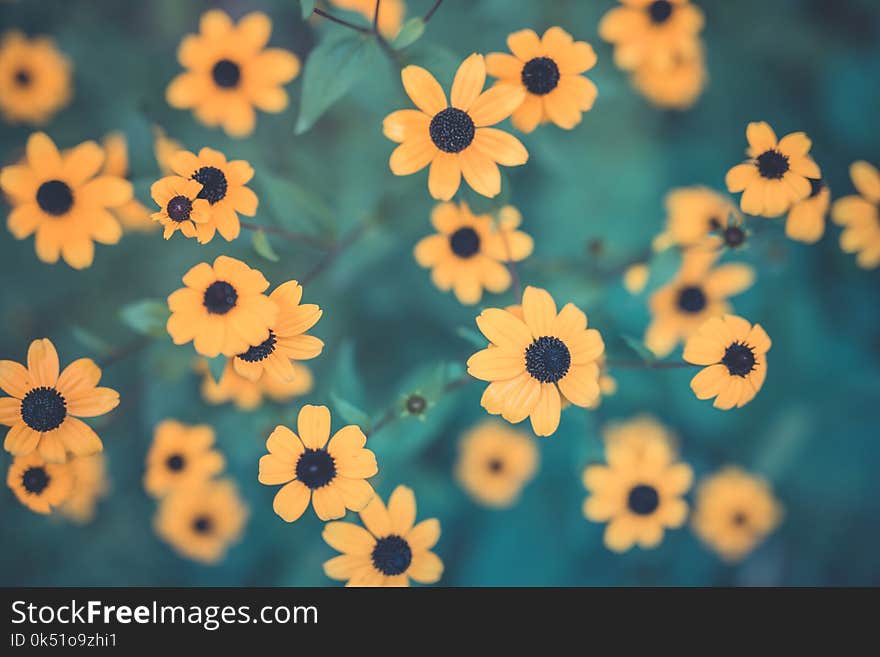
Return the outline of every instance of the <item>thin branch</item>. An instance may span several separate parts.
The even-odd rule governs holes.
[[[305,285],[309,283],[332,264],[344,251],[361,237],[368,226],[369,222],[365,221],[353,229],[328,249],[324,255],[312,269],[303,276],[299,281],[301,285]]]
[[[443,1],[444,0],[436,0],[434,4],[424,16],[422,21],[426,23],[433,17],[434,14],[439,8]]]
[[[678,369],[699,367],[701,366],[683,361],[655,361],[657,362],[634,360],[607,360],[605,365],[609,368],[638,369],[658,370],[671,369]]]
[[[392,405],[379,418],[369,431],[365,431],[365,435],[369,438],[382,429],[396,422],[402,416],[397,405]],[[441,391],[438,399],[443,397],[473,381],[477,380],[467,374],[464,374],[458,378],[445,384]]]
[[[364,34],[373,34],[373,29],[357,25],[346,20],[342,19],[320,9],[316,8],[312,12],[331,21],[349,28]]]
[[[378,32],[378,27],[379,13],[381,4],[381,0],[376,0],[376,2],[373,19],[373,32],[378,35],[379,31]]]
[[[240,224],[241,228],[254,231],[260,231],[287,239],[291,241],[298,242],[319,249],[326,250],[333,246],[324,240],[300,232],[290,231],[274,226],[265,226],[243,221]]]
[[[154,338],[145,335],[137,338],[119,348],[112,351],[98,363],[101,368],[104,369],[135,354],[153,343]]]

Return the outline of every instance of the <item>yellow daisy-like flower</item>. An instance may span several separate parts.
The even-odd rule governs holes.
[[[632,77],[633,87],[655,106],[666,109],[687,110],[697,102],[708,81],[708,76],[701,45],[696,52],[674,57],[669,65],[644,64],[634,71]]]
[[[392,587],[409,586],[409,579],[425,584],[436,583],[442,575],[444,565],[437,555],[431,551],[439,539],[441,531],[439,521],[433,518],[416,523],[416,502],[412,489],[401,485],[394,490],[389,498],[387,508],[378,495],[374,496],[365,509],[360,512],[360,517],[366,529],[349,522],[331,522],[326,525],[322,535],[326,543],[343,554],[324,562],[324,573],[332,579],[347,581],[346,586],[357,587]]]
[[[506,132],[490,127],[509,117],[521,104],[525,96],[525,88],[500,83],[483,93],[487,67],[482,55],[474,53],[460,65],[454,79],[449,102],[441,86],[429,71],[417,66],[406,66],[401,73],[403,85],[409,97],[418,109],[398,110],[387,116],[382,125],[386,137],[400,144],[392,153],[389,164],[392,172],[399,176],[414,174],[430,165],[428,188],[434,198],[448,202],[458,191],[462,175],[475,191],[487,197],[495,197],[501,191],[501,178],[498,165],[515,166],[524,164],[528,159],[528,152],[519,140]]]
[[[551,436],[558,427],[563,397],[574,405],[586,407],[595,402],[600,393],[598,360],[604,351],[604,343],[598,331],[587,328],[587,316],[570,302],[558,313],[553,298],[545,290],[528,286],[524,292],[522,305],[523,319],[508,311],[495,308],[484,310],[475,321],[491,345],[471,356],[467,361],[468,373],[478,379],[489,382],[480,403],[491,415],[499,414],[510,423],[517,423],[529,416],[534,432],[540,436]]]
[[[853,164],[850,168],[851,179],[861,196],[852,195],[836,200],[831,211],[833,220],[844,227],[840,240],[841,249],[848,253],[857,253],[857,262],[860,267],[870,269],[880,265],[880,172],[868,162],[860,161]]]
[[[374,18],[377,5],[379,6],[378,23],[377,23],[380,34],[387,39],[394,39],[400,31],[406,12],[406,4],[401,0],[382,0],[381,4],[373,0],[330,0],[331,4],[342,9],[356,12],[371,22]]]
[[[208,221],[195,224],[197,240],[202,244],[210,242],[218,231],[227,242],[236,239],[240,233],[239,213],[249,216],[255,216],[258,205],[258,198],[252,190],[245,186],[255,174],[248,161],[241,160],[227,161],[226,157],[218,151],[205,147],[199,151],[198,156],[188,151],[178,151],[171,156],[170,163],[174,172],[179,176],[193,179],[203,186],[196,198],[207,200],[210,206],[210,216]]]
[[[431,221],[438,232],[419,241],[414,250],[415,259],[421,267],[432,268],[432,279],[437,288],[444,291],[452,289],[461,304],[472,305],[479,302],[484,288],[494,293],[502,293],[511,286],[511,274],[503,263],[522,261],[532,253],[533,241],[529,235],[517,229],[521,222],[520,212],[511,206],[506,206],[500,211],[497,223],[491,215],[474,215],[467,204],[463,201],[457,205],[450,202],[437,205],[432,212]]]
[[[93,141],[84,142],[62,155],[48,136],[42,132],[33,134],[28,138],[25,163],[4,167],[0,172],[0,187],[6,193],[13,208],[8,217],[7,226],[16,239],[24,239],[36,232],[35,247],[38,258],[45,263],[56,263],[61,256],[72,268],[82,269],[92,265],[94,254],[94,241],[104,244],[116,244],[122,236],[122,228],[108,209],[123,206],[132,199],[133,190],[131,183],[119,177],[107,175],[97,175],[104,161],[103,150]]]
[[[666,213],[665,230],[655,241],[655,247],[659,250],[671,245],[676,245],[686,248],[697,246],[707,246],[715,242],[711,238],[728,226],[730,217],[735,208],[729,198],[709,188],[701,186],[675,188],[666,195],[665,202]]]
[[[213,564],[221,561],[231,544],[240,538],[248,517],[248,509],[241,499],[234,483],[228,480],[206,481],[191,487],[183,487],[162,498],[154,522],[156,533],[184,557],[208,564]]]
[[[213,429],[207,425],[186,425],[174,420],[164,420],[155,428],[153,441],[147,454],[144,481],[145,490],[151,495],[158,498],[181,487],[194,485],[210,479],[221,472],[225,464],[225,458],[213,448],[215,437]]]
[[[69,463],[49,463],[38,453],[32,452],[27,454],[16,456],[9,468],[7,476],[7,484],[21,503],[33,511],[43,514],[49,514],[65,503],[70,497],[74,483],[74,477]]]
[[[740,201],[741,209],[747,214],[769,217],[777,217],[786,212],[792,205],[810,196],[812,188],[809,180],[822,178],[820,169],[809,155],[812,143],[804,132],[792,133],[778,140],[774,131],[766,122],[752,122],[747,126],[748,152],[749,161],[735,166],[727,173],[726,183],[730,193],[743,192]]]
[[[811,193],[807,198],[793,205],[788,214],[785,229],[786,235],[791,239],[810,244],[818,242],[824,234],[826,219],[831,203],[831,196],[830,191],[824,179],[809,179],[811,187]]]
[[[324,521],[343,517],[348,509],[361,512],[374,496],[374,491],[366,479],[377,474],[378,470],[375,454],[365,447],[366,437],[361,429],[354,425],[347,425],[330,437],[331,421],[329,409],[324,406],[304,405],[299,413],[297,424],[298,434],[281,425],[277,426],[265,444],[270,453],[262,456],[259,463],[259,482],[268,485],[285,484],[274,497],[273,510],[287,522],[293,522],[300,518],[311,502],[317,516]]]
[[[180,142],[172,138],[168,137],[164,130],[158,125],[153,125],[154,143],[154,155],[158,166],[161,173],[165,176],[173,174],[172,161],[173,156],[179,151],[184,150]]]
[[[151,185],[151,195],[160,210],[151,214],[151,219],[164,227],[163,237],[167,240],[178,230],[187,238],[197,237],[199,225],[206,227],[211,217],[211,206],[205,198],[198,198],[204,186],[195,179],[178,176],[166,176]]]
[[[107,413],[119,404],[119,394],[113,389],[97,386],[102,371],[91,359],[83,358],[74,361],[59,374],[60,366],[57,351],[50,340],[44,338],[32,341],[28,350],[26,367],[14,361],[0,360],[0,388],[11,397],[0,397],[0,424],[10,427],[4,440],[4,449],[14,455],[23,456],[36,451],[48,462],[61,463],[67,461],[67,451],[79,457],[101,452],[103,444],[95,432],[79,418],[100,416]]]
[[[105,154],[104,166],[100,172],[104,175],[128,179],[130,175],[127,140],[122,132],[114,132],[105,136],[101,143]],[[151,232],[158,227],[151,217],[150,211],[134,197],[129,201],[111,210],[126,231]]]
[[[498,508],[509,508],[517,501],[523,488],[535,476],[540,458],[537,448],[529,437],[498,422],[488,420],[479,424],[464,435],[459,445],[459,455],[455,470],[456,477],[462,486],[475,501],[486,506]]]
[[[724,410],[743,406],[752,400],[763,386],[767,372],[767,353],[771,346],[771,339],[759,324],[753,325],[743,318],[731,315],[715,317],[706,321],[686,343],[683,356],[687,362],[705,367],[691,381],[691,387],[698,399],[715,398],[713,405],[717,408]]]
[[[279,310],[277,304],[263,293],[270,286],[262,273],[239,260],[225,256],[219,256],[212,265],[203,262],[190,269],[182,278],[185,287],[176,290],[167,298],[171,314],[167,322],[167,331],[176,345],[184,344],[192,341],[197,352],[207,357],[232,356],[246,352],[252,344],[260,344],[269,337],[269,330],[276,322]]]
[[[44,36],[29,39],[19,31],[13,30],[0,36],[0,113],[7,122],[39,124],[45,123],[59,110],[68,104],[72,95],[71,80],[71,67],[69,59],[58,51],[53,40]]]
[[[257,409],[265,397],[279,403],[285,403],[309,393],[313,388],[313,377],[311,371],[304,365],[298,362],[291,363],[295,373],[292,381],[286,382],[265,374],[256,382],[248,380],[236,372],[231,358],[229,359],[219,381],[215,381],[205,361],[199,361],[198,369],[204,375],[201,389],[202,397],[207,403],[215,405],[233,402],[237,408],[247,411]]]
[[[305,333],[317,323],[323,312],[317,304],[301,304],[303,288],[296,280],[286,282],[275,289],[269,297],[277,306],[279,311],[276,321],[272,324],[267,338],[263,342],[251,346],[245,351],[235,356],[233,363],[236,373],[251,381],[257,381],[262,377],[269,377],[288,383],[295,379],[297,371],[294,366],[295,361],[312,359],[318,356],[323,349],[324,343],[319,339]]]
[[[540,39],[533,30],[527,29],[510,34],[506,42],[512,54],[492,53],[486,56],[486,67],[488,74],[499,79],[498,83],[523,88],[526,94],[522,104],[512,115],[512,123],[518,129],[527,133],[531,132],[539,125],[551,122],[564,129],[572,129],[581,122],[583,113],[591,109],[598,94],[595,84],[582,75],[596,64],[597,58],[591,45],[581,41],[575,42],[570,34],[559,27],[550,27]]]
[[[750,266],[739,263],[729,263],[715,266],[720,252],[698,249],[691,249],[683,254],[681,268],[674,279],[651,296],[649,302],[652,320],[646,331],[645,344],[657,357],[665,357],[684,339],[688,337],[710,317],[719,316],[730,311],[729,297],[743,292],[753,284],[755,277],[754,271]]]
[[[728,466],[700,483],[697,489],[692,525],[695,533],[702,541],[728,562],[741,561],[778,526],[784,511],[773,495],[770,485],[762,478],[749,474],[737,467]]]
[[[618,425],[606,437],[605,455],[608,465],[593,465],[586,468],[583,474],[583,483],[591,495],[584,501],[583,512],[586,518],[594,522],[608,522],[603,538],[607,548],[616,552],[624,552],[636,544],[646,549],[656,547],[662,540],[665,528],[676,528],[684,525],[689,507],[682,497],[692,485],[693,471],[687,464],[676,461],[677,457],[664,428],[654,421],[638,419],[633,423]]]
[[[266,48],[272,29],[271,19],[263,12],[252,12],[234,24],[225,12],[215,9],[203,13],[200,22],[200,33],[185,36],[178,49],[178,60],[187,71],[177,76],[167,88],[166,99],[171,106],[180,109],[192,109],[197,120],[209,127],[221,126],[231,137],[243,137],[253,133],[256,121],[255,109],[277,114],[287,107],[289,99],[282,87],[297,76],[301,68],[299,59],[291,52],[278,48]]]
[[[109,484],[107,479],[105,458],[102,452],[91,456],[77,457],[72,459],[66,464],[71,470],[73,477],[73,487],[71,493],[59,509],[60,513],[67,518],[79,524],[87,524],[93,519],[98,501],[106,495],[109,489]]]

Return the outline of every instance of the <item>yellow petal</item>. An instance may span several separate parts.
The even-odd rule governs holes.
[[[30,385],[34,387],[55,387],[59,376],[59,359],[56,349],[50,340],[44,338],[31,341],[27,356]]]
[[[535,433],[540,436],[548,436],[553,434],[558,427],[560,419],[561,409],[561,401],[556,385],[551,383],[543,383],[537,403],[532,411],[530,416],[532,427]]]
[[[500,122],[509,117],[522,103],[526,95],[526,90],[522,86],[506,84],[501,82],[481,94],[473,104],[468,112],[476,127],[487,127]]]
[[[483,56],[475,53],[471,55],[459,66],[454,79],[451,91],[450,100],[451,106],[467,112],[482,91],[485,84],[486,72],[486,66]]]
[[[552,335],[557,314],[556,305],[552,297],[546,290],[528,285],[523,294],[522,304],[525,322],[535,338]]]
[[[388,501],[388,512],[391,518],[392,532],[400,536],[406,536],[413,527],[416,515],[416,502],[413,490],[400,484],[392,493]]]
[[[441,111],[447,108],[447,100],[442,88],[432,74],[422,67],[416,66],[407,66],[401,71],[401,76],[404,87],[408,95],[414,104],[425,113],[432,117]]]
[[[768,150],[774,149],[777,144],[777,139],[775,133],[769,125],[765,122],[751,122],[747,128],[747,139],[752,150],[752,155],[756,156]]]
[[[708,399],[718,395],[730,380],[731,376],[726,366],[721,364],[715,364],[700,371],[691,381],[690,386],[698,399]]]
[[[505,348],[493,347],[478,351],[467,360],[468,373],[476,378],[486,381],[506,380],[515,377],[525,370],[525,359],[524,352]]]
[[[500,347],[504,347],[514,351],[519,350],[524,350],[532,343],[532,335],[529,329],[523,321],[505,310],[494,308],[485,310],[477,317],[476,322],[481,331],[490,342]]]
[[[504,131],[492,128],[479,128],[476,132],[472,147],[477,149],[484,155],[504,166],[518,166],[526,163],[529,156],[527,150],[519,140]]]
[[[287,522],[293,522],[301,517],[308,505],[311,497],[311,490],[301,482],[294,480],[282,487],[275,496],[273,502],[273,509],[277,515]]]
[[[330,522],[324,528],[322,535],[326,543],[338,551],[346,554],[365,555],[370,555],[376,542],[372,535],[363,528],[348,522]]]
[[[331,418],[329,410],[326,406],[304,405],[298,415],[298,434],[306,448],[315,449],[323,448],[329,439],[331,422]]]

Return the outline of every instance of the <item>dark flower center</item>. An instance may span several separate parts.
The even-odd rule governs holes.
[[[179,195],[172,198],[167,204],[166,211],[170,219],[179,223],[190,219],[190,215],[192,208],[192,202],[185,196]]]
[[[526,368],[530,375],[537,380],[544,383],[554,383],[564,377],[568,371],[571,363],[571,356],[568,347],[557,337],[542,336],[535,340],[525,351],[526,363]]]
[[[747,523],[748,519],[745,513],[739,511],[734,514],[732,518],[732,522],[735,526],[740,527],[744,527]]]
[[[207,534],[211,532],[213,528],[213,521],[211,517],[204,515],[202,515],[195,518],[192,523],[192,527],[195,532],[201,534]]]
[[[167,457],[166,464],[168,469],[177,472],[182,471],[185,465],[185,460],[183,456],[179,454],[175,454]]]
[[[212,76],[216,84],[223,88],[233,88],[237,86],[240,80],[241,74],[241,70],[238,64],[227,59],[222,59],[215,64],[212,70]]]
[[[51,180],[41,184],[37,191],[36,199],[39,206],[45,213],[55,216],[59,216],[68,212],[73,204],[73,195],[69,186],[65,183],[59,180]]]
[[[441,150],[448,153],[457,153],[462,151],[470,145],[475,135],[475,127],[472,119],[467,113],[457,108],[449,107],[436,114],[431,121],[429,130],[432,141]]]
[[[400,575],[406,571],[412,560],[412,552],[407,540],[397,535],[390,535],[385,537],[378,539],[372,553],[372,561],[375,568],[385,575],[390,576]]]
[[[648,11],[652,22],[656,24],[661,24],[667,21],[670,17],[673,11],[673,4],[667,0],[657,0],[651,4]]]
[[[258,345],[249,347],[247,351],[238,355],[238,358],[249,363],[262,361],[275,351],[276,337],[273,331],[270,330],[268,338]]]
[[[32,429],[39,432],[46,432],[58,428],[63,422],[67,414],[65,398],[54,388],[48,387],[38,387],[30,390],[21,401],[21,416],[24,422]]]
[[[413,415],[420,415],[427,409],[427,400],[423,397],[421,395],[413,394],[406,399],[405,405],[407,412]]]
[[[630,491],[627,502],[629,509],[634,513],[640,515],[648,515],[654,512],[659,506],[659,496],[655,487],[648,485],[640,484],[633,487]]]
[[[15,72],[14,79],[16,83],[20,86],[24,87],[29,85],[31,81],[31,77],[30,72],[24,69],[20,69]]]
[[[722,234],[724,242],[729,248],[735,248],[741,246],[746,240],[746,233],[742,228],[735,226],[730,226],[725,228]]]
[[[311,489],[321,488],[331,482],[336,476],[335,460],[325,449],[306,449],[300,457],[296,466],[297,479]]]
[[[211,166],[204,166],[197,170],[192,177],[203,186],[196,198],[206,199],[210,204],[214,204],[226,197],[227,189],[227,180],[225,174],[218,168]]]
[[[203,299],[204,305],[211,314],[224,314],[230,311],[236,304],[238,297],[237,291],[228,283],[224,281],[214,281],[205,291]]]
[[[789,169],[789,162],[788,157],[775,150],[768,150],[757,157],[757,165],[761,176],[768,179],[781,179]]]
[[[728,368],[730,374],[737,376],[744,377],[753,370],[756,362],[754,353],[752,348],[740,342],[736,342],[727,347],[721,362]]]
[[[503,469],[503,464],[502,460],[496,457],[489,460],[487,466],[490,471],[494,474],[500,473]]]
[[[680,289],[678,295],[678,299],[677,303],[680,310],[687,313],[699,313],[706,307],[706,298],[705,294],[701,288],[697,286],[688,286]]]
[[[811,185],[811,192],[809,198],[813,198],[819,195],[826,186],[824,179],[820,178],[818,179],[808,178]]]
[[[557,87],[560,77],[560,73],[557,64],[552,59],[545,57],[537,57],[532,59],[524,65],[521,74],[521,78],[524,85],[530,93],[537,95],[546,95],[552,91]]]
[[[708,221],[709,229],[713,231],[721,229],[723,223],[716,217],[711,217]]]
[[[458,228],[451,236],[450,241],[451,248],[454,254],[461,258],[469,258],[479,252],[480,246],[480,237],[474,229],[469,227]]]
[[[22,484],[27,492],[36,495],[40,495],[46,488],[49,484],[51,479],[43,466],[29,467],[23,474],[22,479]]]

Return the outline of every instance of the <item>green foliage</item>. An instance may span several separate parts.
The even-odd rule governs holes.
[[[402,26],[400,31],[391,44],[394,49],[402,49],[408,47],[420,39],[423,35],[425,31],[425,23],[423,19],[419,17],[408,19]]]
[[[372,422],[369,415],[364,411],[358,407],[335,394],[331,392],[330,397],[334,412],[347,424],[353,424],[359,426],[363,431],[368,432],[372,426]]]
[[[264,230],[258,230],[253,232],[252,243],[255,251],[264,258],[272,262],[278,262],[280,258],[273,248]]]
[[[120,317],[124,324],[139,334],[155,337],[162,337],[166,335],[166,323],[170,314],[167,303],[153,299],[145,299],[125,305],[120,311]]]
[[[219,382],[222,376],[226,366],[227,360],[226,356],[221,355],[213,358],[207,358],[206,360],[208,364],[210,374],[215,381]]]
[[[315,8],[316,4],[316,0],[299,0],[301,7],[301,15],[304,20],[308,19],[312,14]]]
[[[657,359],[653,352],[645,345],[643,340],[625,334],[620,336],[622,341],[643,361],[647,363],[655,362]]]

